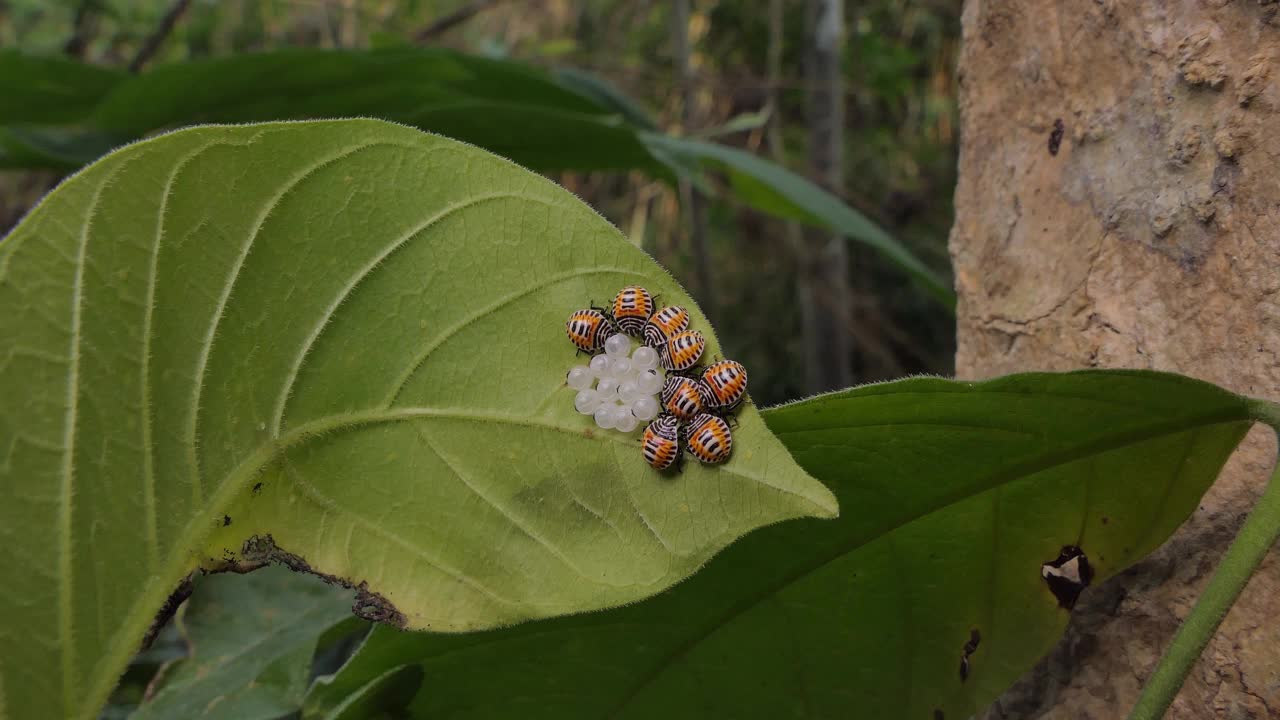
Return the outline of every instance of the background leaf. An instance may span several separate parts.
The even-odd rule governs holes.
[[[95,90],[73,98],[63,89],[33,99],[30,112],[16,103],[0,114],[12,138],[0,131],[0,166],[73,168],[98,157],[107,142],[171,127],[202,123],[368,116],[399,122],[475,144],[536,170],[639,170],[671,182],[678,175],[708,168],[727,171],[738,199],[763,213],[820,225],[875,249],[906,270],[947,306],[954,304],[954,293],[907,248],[860,213],[806,179],[760,157],[730,147],[653,132],[654,124],[642,108],[601,78],[579,70],[560,69],[553,76],[517,62],[476,57],[441,48],[396,47],[365,51],[290,49],[168,64],[126,80],[87,65],[31,58],[12,52],[0,53],[0,86],[24,87],[44,78],[70,87],[93,86]],[[61,129],[33,129],[28,125],[56,120],[92,127],[94,134],[81,137]]]
[[[0,124],[72,123],[85,119],[121,81],[130,77],[124,72],[94,66],[60,57],[33,57],[11,50],[0,51],[0,95],[6,99],[0,106]]]
[[[718,557],[694,578],[643,604],[582,617],[565,618],[472,636],[429,636],[378,629],[333,680],[314,686],[308,707],[331,705],[387,667],[421,662],[429,683],[414,700],[415,717],[764,717],[967,718],[979,710],[1053,645],[1069,617],[1042,580],[1042,566],[1069,544],[1083,548],[1100,582],[1154,549],[1188,516],[1250,424],[1243,399],[1210,385],[1181,377],[1147,372],[1084,372],[1061,375],[1027,374],[975,384],[923,378],[852,389],[765,411],[767,420],[806,469],[833,487],[845,511],[836,523],[783,525],[754,533]],[[962,680],[960,665],[976,629],[979,639]]]
[[[181,620],[192,653],[165,672],[158,690],[132,717],[136,720],[223,718],[234,720],[271,720],[297,710],[309,684],[313,658],[319,635],[350,616],[351,592],[289,571],[282,567],[269,567],[241,576],[223,574],[200,578]]]
[[[693,139],[679,138],[653,133],[643,133],[643,140],[655,154],[686,163],[715,167],[726,171],[735,191],[734,197],[752,208],[771,215],[826,227],[839,234],[874,248],[922,283],[936,299],[950,306],[954,304],[954,294],[937,275],[916,258],[908,249],[863,215],[843,203],[840,199],[799,175],[750,153],[730,147]]]
[[[692,465],[677,479],[658,475],[643,463],[636,439],[601,430],[575,411],[563,375],[575,360],[562,326],[569,312],[633,282],[688,308],[714,354],[720,350],[703,315],[669,276],[592,211],[555,184],[473,147],[374,120],[195,128],[133,145],[98,162],[51,193],[0,246],[0,337],[0,481],[13,498],[0,509],[0,537],[8,546],[0,571],[23,582],[22,591],[0,594],[6,652],[0,660],[0,699],[11,715],[93,716],[166,596],[193,566],[270,558],[357,586],[361,614],[436,630],[475,629],[631,602],[670,586],[751,528],[798,516],[835,514],[832,494],[801,470],[751,407],[740,414],[735,458],[720,468]]]

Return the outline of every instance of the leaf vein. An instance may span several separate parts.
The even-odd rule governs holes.
[[[463,202],[450,205],[417,225],[408,232],[397,238],[367,264],[357,272],[325,310],[320,320],[311,331],[291,367],[276,405],[273,423],[273,435],[279,437],[288,401],[304,364],[314,345],[331,321],[339,307],[370,274],[393,254],[422,233],[453,214],[497,199],[518,198],[545,203],[540,199],[509,192],[504,192],[474,197]]]
[[[442,573],[501,604],[512,607],[525,607],[526,604],[503,596],[465,573],[449,566],[428,554],[423,548],[408,541],[379,524],[368,519],[351,509],[338,503],[323,493],[313,484],[306,480],[294,465],[285,458],[283,464],[290,479],[303,495],[320,507],[331,513],[346,516],[370,533],[401,547],[408,552]]]
[[[82,339],[84,276],[93,221],[97,213],[102,195],[112,178],[128,165],[128,160],[109,171],[98,183],[89,204],[81,229],[76,258],[71,298],[71,329],[68,353],[67,406],[64,417],[63,461],[60,475],[58,529],[59,544],[58,587],[58,626],[60,642],[63,698],[61,706],[65,709],[75,707],[77,699],[73,610],[73,568],[72,545],[74,505],[74,460],[79,412],[78,398],[80,389],[80,354]]]
[[[152,387],[150,373],[156,288],[158,281],[158,259],[169,212],[169,201],[175,181],[180,173],[199,156],[215,146],[240,144],[216,140],[205,143],[176,162],[166,181],[158,209],[156,229],[148,262],[146,297],[141,334],[143,345],[140,357],[143,464],[143,499],[147,538],[147,553],[150,570],[154,572],[159,563],[158,518],[155,490],[155,451],[153,433],[154,413],[152,405]]]
[[[469,491],[504,517],[508,523],[543,547],[567,567],[580,577],[594,583],[599,581],[589,576],[567,556],[552,543],[523,522],[495,499],[483,492],[469,480],[459,467],[452,461],[433,443],[428,434],[418,423],[413,428],[424,444],[456,477]]]
[[[202,345],[197,364],[190,407],[191,415],[187,432],[187,448],[193,476],[193,505],[199,505],[203,494],[203,481],[198,449],[198,440],[200,419],[200,403],[205,383],[208,362],[215,343],[218,329],[225,315],[226,307],[247,258],[268,217],[285,197],[322,168],[357,153],[377,147],[396,146],[395,142],[358,143],[328,155],[290,176],[271,199],[263,205],[255,220],[248,237],[226,281]]]
[[[585,275],[596,273],[608,273],[640,277],[644,274],[629,268],[601,267],[589,267],[552,275],[522,289],[507,293],[491,303],[466,316],[448,328],[439,336],[420,351],[399,378],[384,402],[382,407],[389,408],[393,406],[408,383],[435,350],[471,324],[524,297],[561,282]]]

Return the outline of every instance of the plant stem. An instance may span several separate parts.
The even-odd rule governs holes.
[[[437,19],[413,34],[413,43],[418,44],[425,44],[458,25],[462,24],[477,14],[498,4],[502,0],[477,0],[466,5],[451,13]]]
[[[191,0],[175,0],[168,10],[162,17],[159,24],[153,33],[147,37],[128,66],[129,73],[139,73],[143,67],[160,49],[173,30],[176,24],[191,4]]]
[[[1236,537],[1228,548],[1213,576],[1194,607],[1175,635],[1163,658],[1147,682],[1128,720],[1159,720],[1172,702],[1188,673],[1258,566],[1280,535],[1280,462],[1267,486]],[[1255,401],[1252,406],[1255,418],[1272,426],[1280,435],[1280,405],[1263,401]]]
[[[1280,434],[1280,404],[1264,400],[1256,399],[1250,399],[1250,409],[1251,413],[1255,419],[1271,426]]]

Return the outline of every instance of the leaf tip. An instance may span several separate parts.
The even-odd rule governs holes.
[[[828,487],[819,481],[815,480],[816,490],[812,499],[812,504],[815,510],[814,517],[822,519],[834,519],[839,517],[840,513],[839,503],[836,497]]]

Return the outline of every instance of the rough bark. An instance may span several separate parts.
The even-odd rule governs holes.
[[[971,379],[1022,370],[1094,367],[1140,367],[1182,372],[1249,394],[1280,399],[1280,5],[1271,0],[1105,0],[1066,3],[1053,0],[972,0],[966,4],[961,72],[962,150],[951,246],[959,295],[957,373]],[[1265,481],[1276,451],[1269,432],[1254,431],[1186,525],[1159,552],[1113,581],[1087,592],[1063,642],[989,711],[990,718],[1122,718]],[[1169,712],[1168,718],[1280,718],[1280,559],[1274,549],[1211,643]]]

